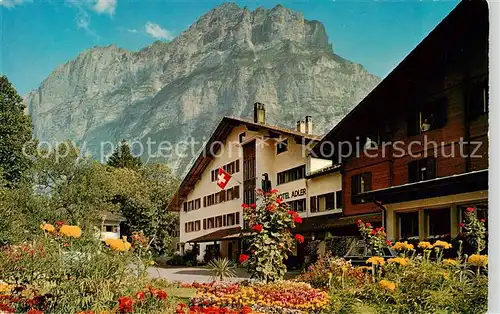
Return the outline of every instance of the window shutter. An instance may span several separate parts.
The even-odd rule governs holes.
[[[310,196],[310,211],[313,213],[317,211],[317,198],[316,196],[312,196],[311,198]]]
[[[236,165],[236,172],[235,170],[236,173],[240,171],[240,160],[239,159],[235,161]]]
[[[188,230],[188,223],[185,223],[185,231],[187,234]]]
[[[240,214],[238,211],[236,214],[236,224],[240,224]]]
[[[336,207],[337,209],[342,208],[342,202],[343,204],[342,195],[342,191],[337,191],[336,194]]]
[[[364,182],[365,184],[364,191],[371,191],[372,189],[372,173],[370,172],[365,174],[365,178]]]
[[[234,187],[233,188],[233,199],[237,199],[240,198],[239,185],[238,185]]]
[[[227,224],[227,215],[223,215],[223,226],[225,227]]]
[[[435,158],[431,157],[428,157],[426,161],[426,167],[427,165],[426,172],[426,179],[432,179],[437,177],[436,172],[436,162]]]
[[[359,194],[359,185],[360,179],[359,175],[355,175],[351,177],[351,193],[352,195],[356,195]]]
[[[407,134],[408,136],[412,136],[418,134],[420,131],[418,118],[418,114],[417,113],[413,113],[409,115],[407,119]]]
[[[440,128],[446,125],[447,119],[447,100],[446,96],[438,100],[438,103],[434,105],[438,106],[437,115],[438,115],[436,120],[437,120],[436,127],[439,128]]]
[[[203,228],[204,230],[207,229],[207,220],[205,219],[203,219]]]

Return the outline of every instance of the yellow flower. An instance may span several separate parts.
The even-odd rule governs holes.
[[[444,241],[439,240],[435,242],[433,246],[435,247],[439,247],[444,249],[448,249],[452,248],[452,245],[451,244]]]
[[[45,231],[48,232],[53,232],[55,231],[55,227],[53,225],[45,223],[45,224],[40,225],[40,228]]]
[[[402,242],[397,242],[391,247],[395,250],[399,250],[397,251],[404,250],[413,250],[414,248],[413,244],[410,244],[406,241]]]
[[[390,291],[391,291],[395,290],[396,286],[393,282],[384,279],[379,282],[379,286],[383,289]]]
[[[422,241],[420,242],[419,242],[418,246],[419,248],[428,249],[432,249],[433,247],[433,246],[430,242]]]
[[[1,283],[0,286],[0,293],[10,292],[12,290],[12,286],[4,283]]]
[[[62,225],[59,230],[60,233],[65,236],[70,237],[79,238],[81,235],[81,231],[80,227],[76,226],[66,225]]]
[[[408,258],[395,257],[397,258],[392,258],[387,260],[389,264],[396,263],[401,264],[399,265],[404,266],[408,265]]]
[[[381,265],[381,266],[385,264],[385,262],[384,258],[376,256],[372,256],[365,262],[368,264],[377,265],[377,264]]]
[[[124,239],[108,239],[104,241],[106,245],[108,245],[112,250],[117,251],[124,252],[129,250],[131,246],[131,244]]]
[[[468,259],[468,263],[475,266],[479,266],[486,267],[486,266],[488,263],[488,257],[487,255],[483,255],[473,254]]]
[[[443,262],[446,265],[450,265],[452,266],[457,264],[457,261],[454,259],[444,259]]]

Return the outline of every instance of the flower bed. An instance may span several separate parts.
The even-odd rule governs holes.
[[[182,285],[185,287],[193,287],[198,289],[198,295],[191,300],[191,305],[200,307],[215,306],[229,307],[233,309],[240,309],[246,306],[252,308],[256,311],[266,313],[316,313],[327,307],[328,303],[328,293],[313,288],[308,284],[296,282],[284,281],[280,282],[266,284],[262,283],[254,283],[247,285],[242,285],[235,283],[218,283],[202,284]]]

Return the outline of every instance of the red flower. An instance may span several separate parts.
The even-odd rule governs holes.
[[[271,205],[266,206],[266,209],[270,212],[274,212],[276,208],[277,207],[273,204],[269,204]]]
[[[287,214],[291,214],[290,215],[295,217],[296,215],[297,217],[297,212],[291,210],[287,212],[289,213]]]
[[[459,227],[464,227],[465,225],[462,221],[460,224],[459,222]]]
[[[157,290],[156,293],[156,297],[161,300],[163,300],[167,298],[167,293],[165,291],[161,290]]]
[[[44,314],[44,312],[39,310],[34,309],[30,309],[27,313],[28,314]]]
[[[281,198],[277,198],[276,201],[279,205],[280,204],[283,202],[283,199]]]
[[[241,254],[239,257],[239,262],[242,263],[246,262],[249,258],[249,256],[245,254]]]
[[[484,219],[480,219],[480,222],[485,223],[487,221]]]
[[[129,296],[119,297],[119,311],[122,313],[132,313],[133,311],[133,300]]]
[[[385,228],[384,227],[380,227],[379,230],[381,231],[385,231]]]
[[[278,193],[278,190],[277,189],[273,189],[272,191],[271,189],[271,193],[274,194]]]
[[[253,203],[249,205],[250,208],[255,209],[257,207],[255,203]]]
[[[244,202],[241,206],[243,209],[244,207],[244,209],[249,207],[249,205],[245,203]]]
[[[372,229],[371,232],[372,236],[373,235],[377,234],[377,231]]]
[[[145,298],[145,293],[142,291],[138,292],[137,291],[136,295],[135,295],[138,300],[144,300]]]
[[[264,227],[260,224],[256,224],[258,225],[254,225],[251,229],[254,231],[258,232],[262,232],[263,228]]]
[[[389,240],[386,240],[386,244],[389,246],[393,245],[391,244],[393,243]]]
[[[357,221],[357,225],[360,226],[362,224],[362,220],[358,219]]]
[[[295,214],[294,218],[293,218],[295,223],[302,223],[302,218],[300,216],[296,215]]]
[[[304,241],[304,236],[300,235],[301,234],[296,234],[295,236],[295,240],[299,243],[303,243]]]
[[[469,206],[466,210],[469,212],[474,212],[474,208],[470,207]]]
[[[365,225],[367,227],[371,227],[371,225],[368,221]]]
[[[66,224],[66,221],[56,221],[56,223],[54,223],[58,226],[61,226]]]

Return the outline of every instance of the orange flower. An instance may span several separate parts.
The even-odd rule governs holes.
[[[62,225],[59,231],[63,236],[77,238],[81,237],[81,231],[80,227],[76,226],[66,225]]]
[[[55,227],[53,225],[45,223],[45,224],[40,225],[40,228],[45,231],[50,233],[55,231]]]

